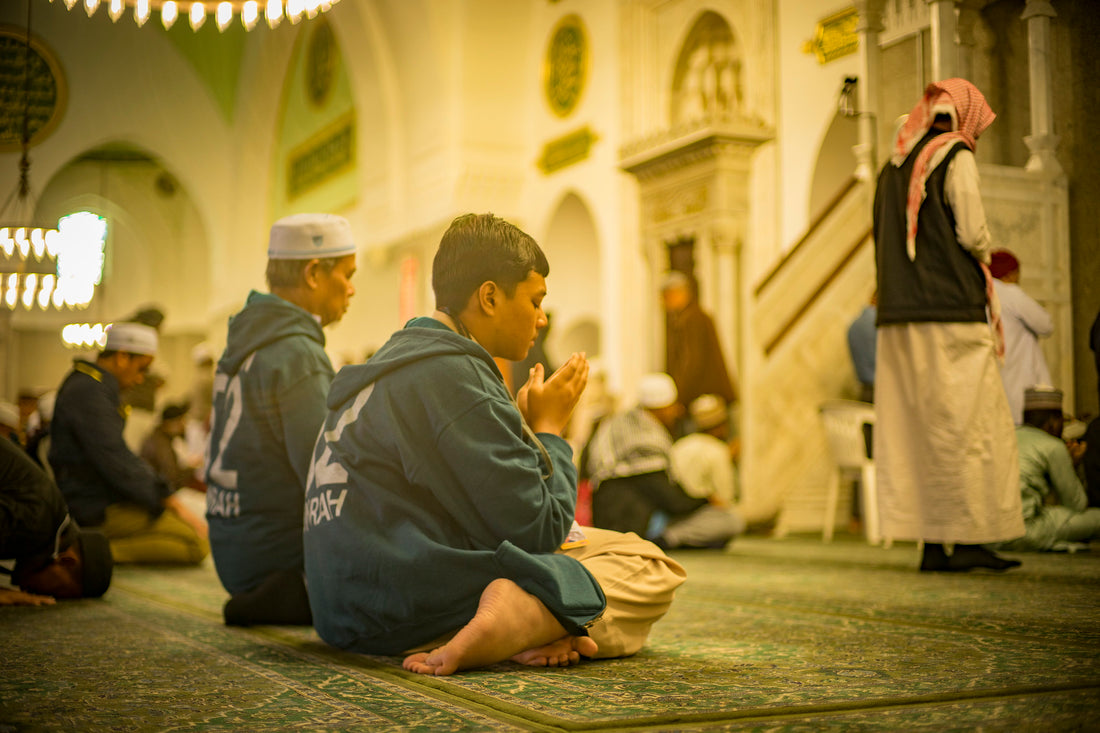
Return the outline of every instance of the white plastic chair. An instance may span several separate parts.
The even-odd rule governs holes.
[[[878,544],[884,540],[881,534],[875,479],[875,464],[868,454],[863,428],[864,424],[874,425],[874,406],[869,403],[847,400],[829,400],[821,406],[820,411],[828,439],[830,450],[838,469],[831,477],[827,494],[823,538],[827,542],[832,540],[840,486],[844,475],[857,472],[860,479],[863,521],[866,537],[870,544]],[[890,547],[890,539],[885,539],[885,546]]]

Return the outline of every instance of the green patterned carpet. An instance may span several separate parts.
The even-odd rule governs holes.
[[[911,543],[886,550],[843,538],[829,545],[802,537],[783,540],[743,537],[727,550],[676,554],[690,574],[669,615],[656,627],[647,648],[634,658],[591,662],[567,669],[534,669],[505,664],[448,678],[430,678],[405,673],[398,658],[356,656],[328,648],[308,629],[277,627],[233,629],[220,624],[220,608],[225,598],[210,564],[194,570],[119,567],[113,588],[103,600],[69,602],[48,608],[0,608],[0,732],[32,730],[258,730],[449,731],[724,730],[728,731],[911,730],[1063,731],[1100,729],[1100,553],[1022,555],[1024,568],[1002,575],[927,575],[916,572],[917,551]]]

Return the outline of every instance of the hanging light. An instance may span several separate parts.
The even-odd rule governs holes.
[[[173,25],[178,15],[178,9],[175,0],[165,0],[161,8],[161,19],[163,27],[167,30]]]
[[[123,15],[126,7],[132,7],[134,22],[141,28],[149,19],[153,10],[159,10],[162,25],[166,30],[173,26],[182,12],[186,14],[192,30],[197,31],[203,26],[208,15],[213,17],[219,31],[225,31],[236,16],[240,17],[241,24],[247,30],[251,30],[258,22],[261,12],[270,28],[276,28],[285,17],[294,23],[327,11],[340,0],[99,0],[62,0],[70,11],[79,1],[89,17],[93,16],[101,4],[105,4],[110,18],[115,22]]]
[[[203,24],[205,22],[206,12],[205,8],[201,2],[193,2],[190,7],[189,18],[190,25],[193,31],[197,31]]]
[[[55,255],[57,247],[57,230],[40,227],[35,221],[35,204],[30,182],[31,162],[29,152],[32,134],[30,108],[32,94],[30,73],[32,46],[31,18],[32,0],[27,0],[26,40],[22,55],[22,86],[23,98],[20,143],[19,180],[16,188],[5,202],[0,214],[0,283],[4,284],[2,302],[12,310],[20,300],[25,308],[31,308],[37,299],[41,302],[40,286],[52,288],[57,266]],[[98,7],[98,1],[85,0],[85,6],[90,14]]]
[[[228,2],[224,1],[218,4],[215,14],[215,21],[220,32],[224,31],[231,21],[233,16],[233,12],[232,5]],[[245,10],[242,7],[242,18]]]
[[[134,17],[136,25],[139,27],[143,26],[150,16],[151,12],[149,0],[137,0],[134,6]]]

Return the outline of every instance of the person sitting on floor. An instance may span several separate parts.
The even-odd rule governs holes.
[[[682,412],[673,378],[663,373],[645,375],[641,380],[638,407],[605,419],[596,430],[589,447],[588,465],[593,484],[592,521],[597,527],[647,536],[663,548],[692,547],[722,547],[744,528],[744,521],[708,498],[690,496],[670,475],[671,431]]]
[[[1024,402],[1024,424],[1016,429],[1019,452],[1020,487],[1026,533],[1023,537],[998,545],[999,549],[1021,551],[1064,550],[1070,543],[1088,542],[1100,538],[1100,508],[1088,508],[1086,494],[1075,468],[1082,458],[1085,444],[1077,442],[1071,450],[1061,438],[1063,426],[1062,391],[1050,387],[1037,387],[1026,390]]]
[[[223,586],[231,595],[223,610],[226,625],[313,623],[303,573],[302,527],[303,501],[314,443],[326,412],[325,401],[335,372],[325,351],[324,327],[341,320],[355,291],[350,281],[356,270],[356,247],[348,221],[332,214],[295,214],[276,221],[270,229],[266,277],[271,293],[250,292],[244,308],[230,319],[226,347],[216,368],[206,477],[208,521],[216,570]]]
[[[101,533],[82,530],[70,517],[62,494],[50,477],[18,446],[10,441],[0,439],[0,560],[15,560],[11,581],[20,588],[0,588],[0,605],[48,605],[59,599],[103,596],[111,581],[113,562],[108,541]]]
[[[181,459],[177,447],[182,442],[185,432],[185,421],[190,408],[188,402],[166,405],[161,412],[161,418],[158,424],[147,436],[142,445],[141,456],[161,475],[166,479],[173,491],[184,487],[198,489],[201,485],[195,474],[196,464],[189,465]]]
[[[437,309],[431,317],[413,318],[364,364],[344,367],[335,379],[328,400],[329,412],[317,443],[306,496],[305,559],[315,626],[322,639],[335,646],[368,654],[405,655],[404,669],[436,676],[507,660],[534,666],[564,666],[586,657],[617,657],[635,653],[646,640],[651,625],[664,615],[686,573],[656,546],[637,537],[591,529],[572,531],[578,480],[569,444],[560,436],[587,382],[588,361],[576,352],[550,377],[536,364],[514,402],[494,358],[522,361],[546,319],[542,308],[549,266],[536,241],[513,225],[489,214],[456,217],[442,238],[431,271]]]
[[[74,518],[84,527],[97,528],[108,537],[116,563],[165,563],[198,564],[210,553],[202,520],[191,513],[173,493],[166,481],[128,447],[123,436],[127,412],[120,400],[120,391],[141,382],[153,361],[158,345],[157,331],[146,325],[119,321],[108,330],[105,347],[93,363],[79,358],[59,389],[55,404],[48,460]]]
[[[737,519],[740,525],[738,535],[745,530],[745,517],[736,504],[738,496],[736,467],[735,463],[740,452],[740,441],[736,438],[730,439],[730,420],[728,408],[724,400],[718,395],[702,395],[689,404],[689,412],[696,431],[673,442],[670,452],[670,473],[689,496],[707,499],[712,505],[724,509]]]

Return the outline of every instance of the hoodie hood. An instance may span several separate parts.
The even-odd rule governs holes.
[[[430,317],[419,317],[410,320],[402,330],[398,331],[364,364],[343,367],[336,376],[328,396],[328,407],[333,410],[353,398],[363,389],[383,376],[420,360],[446,355],[471,356],[487,363],[496,376],[504,380],[492,356],[475,341],[457,334],[442,323]]]
[[[317,318],[302,308],[276,295],[251,291],[247,299],[245,308],[229,319],[227,346],[218,364],[218,371],[235,375],[249,355],[261,348],[282,339],[299,336],[306,336],[324,347],[325,339],[322,328]]]

